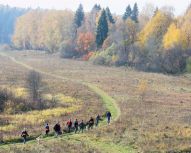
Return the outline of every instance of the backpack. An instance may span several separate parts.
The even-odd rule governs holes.
[[[46,131],[49,131],[49,126],[47,124],[45,127]]]
[[[68,126],[72,126],[72,122],[70,121],[68,121],[67,124]]]
[[[74,124],[76,126],[78,126],[78,122],[76,120]]]

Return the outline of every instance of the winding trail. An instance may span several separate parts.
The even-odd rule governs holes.
[[[98,95],[102,100],[102,101],[106,108],[108,110],[112,113],[112,117],[113,121],[117,121],[121,114],[121,113],[120,109],[115,100],[95,84],[78,80],[66,78],[62,76],[46,72],[39,69],[33,67],[24,63],[9,55],[3,52],[0,52],[0,56],[2,56],[6,58],[8,58],[13,62],[19,65],[24,67],[29,70],[34,70],[42,74],[53,77],[59,79],[63,81],[70,81],[74,82],[79,83],[86,86]],[[102,151],[110,153],[110,152],[121,153],[127,153],[136,152],[130,147],[126,147],[112,143],[107,142],[98,140],[91,137],[89,137],[85,134],[75,134],[68,136],[64,135],[63,138],[64,139],[68,139],[73,141],[77,141],[84,140],[91,146],[102,150]],[[54,139],[54,137],[51,137],[47,138],[42,139],[44,140],[49,140]],[[102,126],[106,126],[106,122],[102,122],[101,124]],[[35,141],[36,140],[32,140],[27,143],[34,143]],[[11,144],[6,144],[8,145],[1,145],[3,146],[7,146]]]

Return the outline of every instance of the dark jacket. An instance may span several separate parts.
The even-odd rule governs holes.
[[[78,127],[78,121],[75,121],[74,123],[74,127]]]
[[[56,132],[60,132],[61,130],[60,124],[57,123],[54,127],[54,129]]]
[[[83,129],[85,128],[85,123],[83,122],[82,121],[79,125],[80,128]]]
[[[106,115],[109,119],[111,117],[111,113],[109,112],[108,111]]]
[[[22,130],[21,137],[25,137],[29,136],[26,130],[24,130],[23,132]]]

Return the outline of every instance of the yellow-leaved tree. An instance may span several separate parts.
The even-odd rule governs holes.
[[[175,23],[172,23],[169,27],[167,32],[164,36],[163,39],[163,46],[165,49],[169,49],[174,47],[178,45],[181,45],[182,40],[181,39],[181,31],[177,26]]]
[[[177,46],[181,47],[184,50],[191,48],[191,28],[190,24],[191,16],[191,10],[188,10],[185,15],[180,18],[177,19],[177,25],[176,23],[172,23],[169,27],[167,32],[164,36],[163,41],[163,46],[165,49],[169,49],[174,48]]]
[[[51,53],[58,51],[59,47],[61,43],[71,38],[71,30],[74,14],[73,16],[73,12],[66,10],[62,11],[52,10],[40,10],[36,9],[38,10],[33,10],[18,18],[17,22],[16,23],[14,34],[12,38],[13,40],[14,45],[18,48],[25,49],[44,49],[50,52]]]
[[[184,49],[186,49],[191,48],[191,25],[190,27],[191,21],[191,9],[188,9],[185,15],[180,23],[182,38],[183,43],[182,45]]]
[[[140,33],[139,36],[139,43],[142,47],[146,46],[150,39],[152,39],[153,42],[155,42],[155,45],[158,44],[160,45],[164,35],[166,32],[172,20],[172,19],[171,15],[161,11],[158,11],[156,15],[149,21]]]

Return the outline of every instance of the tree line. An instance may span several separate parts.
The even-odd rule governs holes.
[[[90,12],[85,13],[81,4],[79,6],[76,12],[65,10],[61,11],[55,10],[46,10],[40,9],[32,10],[17,19],[14,34],[12,38],[15,48],[20,49],[26,49],[45,50],[50,53],[60,52],[62,57],[67,58],[81,58],[84,60],[89,60],[96,64],[109,65],[114,65],[118,66],[125,65],[133,67],[140,70],[149,71],[169,73],[178,73],[187,71],[191,71],[191,60],[190,56],[191,40],[191,27],[189,26],[191,18],[191,7],[188,7],[184,14],[178,17],[174,16],[172,7],[167,7],[157,8],[151,5],[146,5],[140,13],[137,3],[132,6],[128,4],[123,15],[116,15],[111,13],[109,7],[103,9],[100,5],[95,4]]]
[[[18,17],[26,13],[28,9],[24,9],[13,7],[15,8],[12,8],[8,6],[0,5],[0,44],[12,43],[11,42],[11,38],[13,34],[16,20]]]

